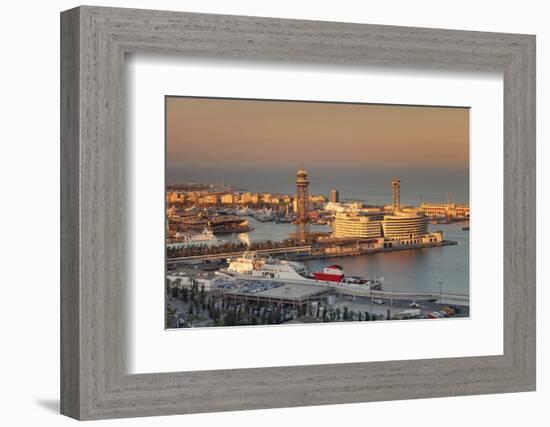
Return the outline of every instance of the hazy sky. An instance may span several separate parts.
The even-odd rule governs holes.
[[[309,167],[375,167],[451,168],[457,170],[468,170],[469,110],[460,108],[420,107],[355,104],[213,99],[168,97],[167,102],[167,164],[170,171],[187,167],[276,167],[280,165],[296,165],[303,161]]]

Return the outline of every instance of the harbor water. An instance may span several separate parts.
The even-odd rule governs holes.
[[[385,290],[429,292],[438,293],[440,289],[444,293],[469,294],[469,231],[462,230],[463,223],[444,224],[430,225],[430,231],[442,230],[445,240],[457,241],[457,245],[419,249],[414,249],[356,256],[309,260],[304,262],[310,272],[317,271],[330,264],[338,264],[344,267],[345,275],[354,275],[372,278],[377,277],[384,277],[384,286]],[[278,224],[271,222],[260,222],[248,217],[249,223],[255,229],[248,234],[251,241],[281,241],[294,231],[294,224]],[[311,231],[330,231],[330,226],[310,225]],[[238,236],[232,235],[218,236],[221,240],[238,242]]]
[[[278,242],[287,239],[291,233],[295,233],[295,224],[289,223],[261,222],[252,217],[246,217],[249,224],[253,229],[252,231],[245,233],[248,235],[251,242],[263,242],[267,241]],[[331,230],[330,226],[326,225],[312,225],[310,227],[310,232],[330,232]],[[237,244],[239,241],[238,235],[217,235],[218,240],[229,241]]]

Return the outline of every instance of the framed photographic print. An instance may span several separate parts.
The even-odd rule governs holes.
[[[62,14],[61,120],[62,194],[61,412],[78,420],[236,410],[535,390],[535,36],[79,6]]]
[[[170,97],[166,98],[167,221],[167,327],[191,327],[269,325],[428,318],[469,317],[469,249],[468,108],[359,104],[274,100]],[[409,191],[401,196],[401,178]]]

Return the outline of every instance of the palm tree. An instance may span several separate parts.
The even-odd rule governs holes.
[[[169,307],[167,307],[166,310],[165,314],[166,314],[165,322],[165,326],[166,328],[170,328],[171,326],[170,322],[171,318],[177,314],[177,310]]]

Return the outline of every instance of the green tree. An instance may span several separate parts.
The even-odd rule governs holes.
[[[224,325],[227,326],[235,326],[236,324],[235,312],[232,310],[227,310],[224,317]]]
[[[166,311],[165,322],[165,326],[168,330],[169,329],[172,327],[171,320],[174,316],[174,314],[170,314],[167,312]]]
[[[266,312],[265,306],[263,310],[261,310],[260,321],[261,319],[261,324],[266,324],[267,310]]]
[[[258,323],[258,319],[256,315],[252,314],[250,318],[250,324],[253,325],[257,325]]]

